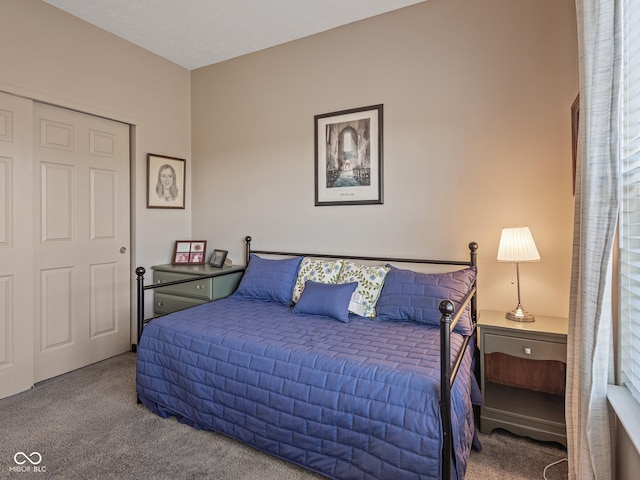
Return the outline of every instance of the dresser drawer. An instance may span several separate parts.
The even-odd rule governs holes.
[[[169,286],[164,288],[157,289],[156,292],[168,294],[183,295],[207,301],[213,300],[212,293],[212,277],[197,279],[196,276],[169,272],[154,271],[153,278],[156,285],[161,283],[194,278],[194,280],[187,283]]]
[[[177,296],[168,294],[158,293],[157,290],[154,294],[154,315],[163,315],[198,305],[208,303],[209,300]]]
[[[517,357],[535,360],[554,360],[566,363],[567,354],[566,344],[537,340],[486,333],[481,337],[484,343],[483,350],[485,354],[498,352]]]

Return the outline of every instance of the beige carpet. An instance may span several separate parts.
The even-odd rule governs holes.
[[[162,419],[135,402],[135,354],[127,353],[44,382],[29,391],[0,400],[0,478],[23,479],[203,479],[291,480],[317,479],[321,477],[212,432],[200,431],[178,423],[173,418]],[[484,451],[472,453],[466,479],[470,480],[505,479],[541,479],[544,466],[567,455],[566,450],[554,444],[544,444],[516,437],[504,432],[494,432],[491,436],[481,435]],[[41,455],[41,461],[37,466],[40,471],[20,472],[14,458],[19,451],[37,460],[36,452]],[[565,462],[550,469],[546,478],[555,480],[568,477]],[[24,468],[31,465],[23,456],[19,456]]]

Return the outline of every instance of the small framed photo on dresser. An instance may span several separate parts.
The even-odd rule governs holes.
[[[172,259],[172,264],[177,265],[202,265],[205,263],[206,247],[207,240],[199,240],[195,241],[187,240],[179,240],[175,242],[174,252]]]
[[[228,251],[215,249],[212,254],[210,260],[210,265],[214,267],[218,267],[220,268],[224,266]]]

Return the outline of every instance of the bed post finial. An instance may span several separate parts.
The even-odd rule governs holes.
[[[249,260],[251,251],[251,245],[252,237],[250,236],[246,236],[245,239],[245,265],[248,265]]]
[[[470,242],[468,246],[468,247],[470,251],[470,265],[472,266],[476,266],[477,264],[477,256],[478,244],[475,242]]]
[[[453,303],[450,300],[447,299],[443,300],[439,303],[439,310],[443,316],[451,316],[454,312],[455,308]]]

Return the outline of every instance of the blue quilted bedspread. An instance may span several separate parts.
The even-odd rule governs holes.
[[[283,305],[232,296],[228,298],[158,318],[145,327],[137,352],[137,392],[141,401],[151,410],[164,417],[171,415],[197,428],[218,431],[264,451],[332,478],[385,479],[440,478],[442,439],[439,408],[439,333],[437,329],[413,323],[384,322],[353,316],[347,324],[326,317],[293,314]],[[452,393],[453,438],[456,455],[453,463],[457,478],[463,479],[474,434],[473,416],[470,398],[470,355],[467,351]],[[460,348],[463,338],[453,334],[452,352]]]

